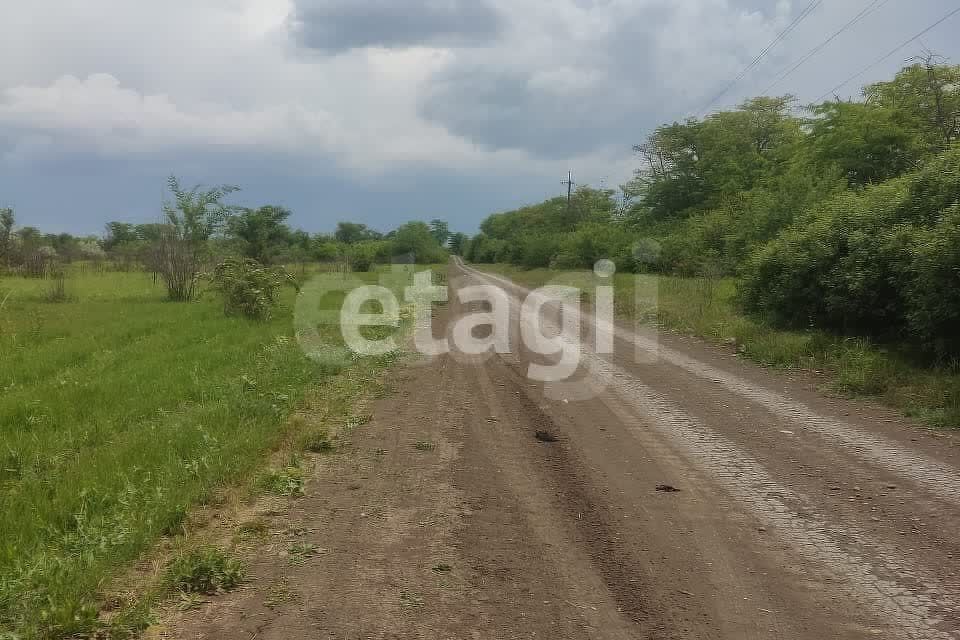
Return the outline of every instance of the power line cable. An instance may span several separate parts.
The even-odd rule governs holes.
[[[822,4],[823,0],[813,0],[806,8],[751,61],[741,72],[700,110],[700,114],[704,114],[722,98],[742,79],[754,68],[758,65],[769,52],[778,44],[782,41],[798,26]]]
[[[873,0],[855,16],[838,30],[822,42],[801,57],[794,65],[780,73],[760,94],[766,94],[775,86],[791,75],[804,64],[824,49],[832,42],[843,33],[854,26],[869,14],[874,13],[879,10],[889,2],[889,0]]]
[[[725,95],[742,79],[753,69],[757,66],[768,53],[788,35],[822,3],[822,0],[813,0],[782,32],[777,35],[775,39],[768,44],[739,74],[714,97],[700,112],[704,114],[718,101]]]
[[[960,12],[960,6],[941,18],[914,36],[862,69],[819,97],[815,102],[821,102],[830,95],[835,93],[850,82],[860,77],[904,48],[949,19]]]

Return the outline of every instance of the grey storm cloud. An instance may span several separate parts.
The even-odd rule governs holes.
[[[601,141],[609,140],[607,133],[624,125],[625,114],[618,114],[592,100],[572,100],[555,95],[547,88],[534,85],[532,74],[523,71],[505,72],[477,68],[455,70],[438,77],[420,105],[420,113],[424,118],[442,125],[454,134],[470,140],[481,147],[493,150],[508,149],[522,149],[542,155],[564,154],[591,150]]]
[[[495,8],[483,0],[296,0],[289,26],[297,41],[303,47],[330,53],[337,53],[353,49],[369,47],[401,48],[420,45],[463,45],[487,43],[498,37],[503,25],[502,18]]]
[[[483,148],[493,150],[520,149],[541,157],[565,156],[591,152],[606,147],[631,148],[646,129],[672,114],[675,108],[649,88],[657,86],[659,70],[655,64],[637,64],[654,59],[655,49],[650,36],[665,20],[667,12],[658,8],[645,11],[643,23],[626,22],[593,46],[580,48],[576,56],[558,60],[557,67],[502,70],[481,61],[474,64],[454,65],[437,75],[420,99],[419,112],[422,117]]]

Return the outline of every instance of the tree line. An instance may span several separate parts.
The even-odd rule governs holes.
[[[613,259],[622,273],[646,271],[693,276],[737,276],[744,308],[778,323],[798,327],[820,326],[845,333],[909,342],[936,358],[960,357],[960,68],[928,56],[901,69],[894,78],[865,86],[858,100],[832,100],[799,108],[793,96],[751,98],[734,109],[657,127],[635,150],[639,165],[632,180],[617,192],[580,187],[569,202],[563,197],[488,217],[462,250],[474,262],[507,262],[528,267],[587,268],[600,258]]]
[[[116,221],[107,223],[104,235],[79,237],[68,234],[45,234],[30,226],[17,227],[14,210],[0,208],[0,268],[20,275],[42,277],[56,271],[69,262],[86,261],[120,270],[149,270],[165,282],[171,300],[188,300],[194,297],[199,276],[230,257],[243,258],[249,267],[314,263],[330,263],[357,271],[367,271],[376,264],[397,261],[442,264],[448,257],[448,246],[458,249],[466,240],[466,236],[450,232],[448,224],[442,220],[408,222],[387,233],[381,233],[360,223],[340,222],[333,233],[312,234],[289,226],[290,209],[275,205],[247,208],[227,204],[227,197],[239,189],[232,186],[186,188],[173,176],[168,185],[172,199],[164,204],[162,220],[154,223],[138,224]]]

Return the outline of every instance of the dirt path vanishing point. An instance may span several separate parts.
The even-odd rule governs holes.
[[[372,423],[356,430],[339,453],[325,459],[290,512],[271,522],[271,541],[251,562],[251,580],[243,589],[169,620],[167,637],[257,640],[340,638],[509,639],[517,638],[960,639],[960,438],[911,425],[890,412],[863,404],[822,397],[804,377],[770,373],[694,340],[662,335],[659,342],[619,325],[612,357],[585,352],[580,385],[598,387],[588,400],[566,399],[527,379],[526,368],[536,357],[518,348],[512,354],[482,358],[454,354],[416,363],[394,374],[395,395],[376,401]],[[527,292],[503,280],[455,263],[451,268],[452,287],[495,282],[519,299]],[[434,316],[438,335],[469,310],[452,297]],[[313,551],[301,557],[288,554],[294,544]]]

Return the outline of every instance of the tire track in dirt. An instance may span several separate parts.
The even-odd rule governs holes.
[[[531,362],[545,360],[518,347],[513,353],[488,358],[451,354],[409,364],[394,375],[396,394],[375,402],[372,421],[349,436],[336,454],[322,458],[304,498],[292,501],[287,512],[270,510],[270,539],[251,560],[253,580],[239,592],[216,599],[198,611],[175,614],[170,637],[275,640],[305,637],[401,639],[409,638],[661,640],[678,638],[800,640],[890,638],[942,640],[959,637],[957,623],[942,614],[960,612],[960,584],[918,559],[923,551],[898,547],[890,536],[863,528],[864,514],[853,509],[831,510],[807,483],[792,481],[793,467],[783,461],[783,439],[747,439],[736,426],[737,415],[771,415],[768,428],[804,419],[803,410],[831,419],[782,393],[752,397],[744,394],[765,387],[673,349],[661,363],[646,369],[587,351],[576,385],[553,388],[529,381],[522,370]],[[830,424],[812,427],[796,457],[814,458],[815,444],[836,445],[824,459],[849,460],[859,474],[898,448],[895,442],[848,424],[856,433],[841,433]],[[434,327],[447,329],[469,309],[452,301],[435,312]],[[594,398],[566,403],[559,391],[576,391],[575,386],[596,386]],[[294,544],[316,545],[320,551],[291,562],[289,551]],[[920,462],[937,467],[947,479],[955,470],[931,456],[912,452]],[[656,482],[677,482],[683,493],[655,493]],[[790,402],[781,416],[767,407],[781,396]],[[858,432],[880,443],[871,450],[842,439],[865,441]],[[556,443],[537,442],[537,430],[556,435]],[[901,496],[932,493],[925,482]],[[905,462],[890,473],[912,473]],[[720,371],[739,392],[720,383]],[[637,346],[618,334],[617,345]],[[931,557],[947,561],[940,546]],[[464,279],[491,282],[480,273]]]
[[[850,452],[895,473],[904,479],[921,486],[940,499],[953,505],[960,505],[960,474],[952,467],[923,454],[911,451],[881,436],[869,433],[846,422],[819,414],[803,403],[791,399],[784,395],[754,384],[736,375],[699,361],[660,343],[616,325],[613,329],[616,338],[631,345],[651,358],[662,360],[702,379],[708,380],[749,401],[758,404],[775,416],[789,422],[800,430],[818,434],[846,446]],[[504,278],[459,265],[464,271],[522,295],[528,295],[530,291]],[[591,313],[581,312],[581,319],[585,326],[596,329],[599,322]]]
[[[614,390],[632,409],[633,415],[623,416],[632,432],[652,447],[650,428],[676,445],[744,508],[760,521],[775,530],[799,555],[827,572],[826,578],[835,581],[838,577],[852,584],[847,596],[872,607],[881,619],[892,622],[898,637],[944,639],[960,637],[956,632],[943,630],[944,621],[936,613],[946,602],[955,604],[960,600],[954,588],[938,584],[936,579],[900,562],[897,550],[868,540],[867,534],[845,523],[839,528],[817,515],[813,501],[777,483],[764,468],[725,438],[689,416],[676,405],[637,380],[630,373],[590,352],[583,351],[591,379],[601,387]],[[718,382],[720,371],[668,349],[668,362],[686,361],[688,370],[702,377],[713,375]],[[727,375],[742,395],[753,387]],[[769,393],[747,396],[773,403],[779,394]],[[782,413],[796,418],[799,403],[789,403]],[[870,559],[856,551],[864,546],[873,549]],[[480,279],[489,281],[483,273],[467,270]],[[642,338],[630,342],[652,346]],[[519,309],[519,300],[515,299],[514,309]],[[510,286],[515,292],[523,288]]]
[[[586,473],[564,446],[546,446],[533,438],[536,432],[558,433],[558,428],[552,418],[524,394],[514,380],[495,363],[475,364],[478,386],[495,421],[490,433],[493,441],[490,446],[498,460],[507,485],[513,487],[539,542],[551,549],[551,558],[562,578],[562,583],[553,586],[567,593],[571,602],[588,603],[578,605],[597,638],[685,638],[699,630],[675,615],[679,608],[642,577],[646,572],[617,544],[618,534],[612,524],[615,520],[587,490]],[[538,477],[536,489],[530,483],[531,472]],[[510,382],[494,386],[493,378]],[[509,418],[510,427],[499,426]],[[509,409],[502,398],[510,398]]]

